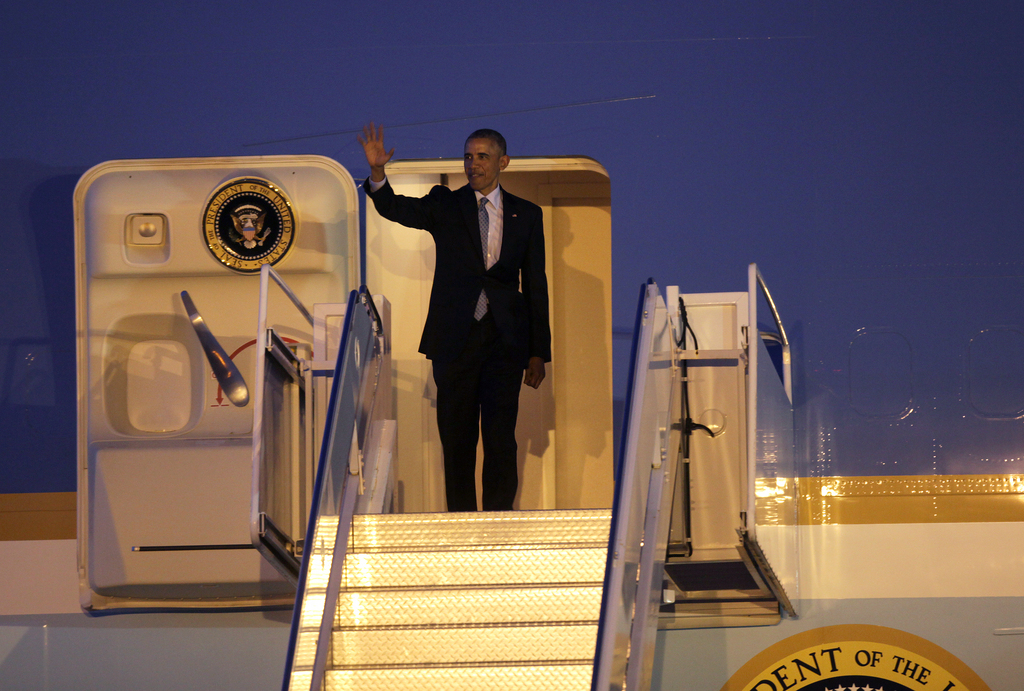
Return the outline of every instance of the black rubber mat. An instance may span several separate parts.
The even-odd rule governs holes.
[[[758,586],[742,561],[694,561],[670,563],[665,564],[665,571],[681,591],[758,590]]]

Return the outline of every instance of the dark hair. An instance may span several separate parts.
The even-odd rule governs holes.
[[[500,151],[500,155],[502,156],[506,155],[506,142],[503,136],[493,129],[478,129],[470,134],[467,138],[467,142],[472,139],[488,139],[496,144]]]

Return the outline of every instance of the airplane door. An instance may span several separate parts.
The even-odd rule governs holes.
[[[253,546],[249,532],[254,394],[242,400],[215,378],[211,360],[232,361],[252,392],[255,380],[259,270],[270,263],[304,304],[339,302],[359,283],[358,203],[353,178],[336,162],[316,155],[107,161],[84,173],[75,191],[75,209],[79,422],[78,557],[82,605],[86,609],[265,606],[291,604],[295,589]],[[311,349],[312,328],[279,291],[270,296],[273,329],[286,349]],[[184,299],[183,290],[222,349],[212,359]]]

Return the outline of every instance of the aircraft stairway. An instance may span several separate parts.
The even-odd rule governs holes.
[[[381,689],[405,691],[500,689],[590,689],[611,518],[610,510],[583,511],[531,511],[448,514],[357,515],[353,520],[324,673],[324,689]],[[314,649],[296,650],[293,683],[312,675]],[[314,614],[299,624],[306,633],[314,633],[320,622]],[[324,582],[314,590],[325,596]],[[325,544],[333,544],[333,536],[325,535]]]
[[[630,643],[630,631],[637,621],[655,621],[634,614],[639,579],[645,578],[639,564],[645,505],[629,488],[646,487],[652,472],[649,464],[626,462],[616,469],[616,509],[412,514],[388,514],[389,502],[374,499],[389,482],[393,421],[383,419],[392,409],[376,400],[391,386],[384,376],[390,369],[387,330],[365,289],[349,298],[334,373],[305,537],[290,543],[301,563],[278,567],[296,574],[296,604],[283,683],[283,689],[416,689],[623,689],[629,649],[653,651],[653,627],[641,626],[648,635],[645,644]],[[657,616],[653,604],[635,609]],[[635,669],[650,669],[649,658]]]
[[[641,289],[621,453],[616,469],[612,509],[465,513],[389,514],[387,501],[370,500],[389,482],[393,421],[379,419],[391,409],[374,401],[390,368],[386,329],[366,291],[349,297],[305,539],[294,543],[298,555],[296,607],[282,688],[405,691],[542,688],[605,691],[640,690],[650,686],[658,627],[748,625],[761,613],[777,617],[789,582],[776,577],[769,562],[791,566],[794,500],[789,472],[791,445],[785,433],[792,420],[787,395],[767,355],[761,358],[741,340],[747,333],[737,319],[722,319],[737,344],[703,351],[682,347],[665,302],[653,281]],[[728,371],[727,389],[761,416],[757,421],[748,415],[743,448],[722,451],[735,460],[708,496],[688,471],[705,472],[680,450],[683,425],[691,422],[685,390],[696,400],[722,407],[699,390],[701,378],[680,363],[703,358]],[[705,508],[728,490],[742,519],[738,527],[724,527],[722,539],[708,531]],[[714,296],[706,302],[718,316],[723,299]],[[728,612],[731,599],[754,610]],[[723,611],[699,612],[707,602]],[[762,404],[767,392],[779,399]]]

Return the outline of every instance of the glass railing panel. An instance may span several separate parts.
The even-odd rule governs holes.
[[[763,554],[792,603],[798,596],[798,521],[797,472],[795,463],[792,406],[763,339],[757,338],[757,419],[755,435],[754,534]]]
[[[301,540],[305,531],[305,473],[312,472],[305,452],[307,428],[307,389],[299,361],[281,339],[271,332],[268,336],[273,350],[260,349],[257,364],[263,373],[260,389],[256,391],[262,405],[257,464],[257,526],[261,551],[286,575],[294,582],[297,576]]]
[[[253,388],[254,406],[252,453],[253,470],[250,512],[250,533],[253,544],[265,558],[293,583],[297,582],[302,540],[305,535],[313,467],[312,414],[312,378],[309,374],[310,343],[280,335],[270,324],[279,323],[279,314],[272,320],[269,314],[270,292],[283,292],[291,303],[291,307],[278,308],[279,311],[297,312],[313,327],[312,316],[291,289],[268,264],[261,268],[256,347],[256,374]]]
[[[664,302],[652,280],[641,291],[632,354],[622,446],[616,470],[615,495],[592,689],[596,691],[616,691],[624,687],[637,594],[637,581],[640,571],[641,553],[649,487],[653,468],[661,453],[661,438],[670,428],[668,417],[672,370],[672,338]]]
[[[638,459],[638,463],[648,463],[650,468],[639,569],[627,667],[626,689],[648,689],[651,683],[659,615],[665,578],[665,571],[679,441],[681,430],[680,369],[675,358],[675,343],[667,311],[659,300],[657,321],[664,312],[665,328],[656,328],[655,340],[645,393],[645,414],[641,420],[641,434],[649,440]]]
[[[788,341],[776,307],[756,265],[749,266],[750,317],[748,356],[748,512],[746,537],[749,549],[770,580],[783,608],[791,615],[796,616],[795,602],[798,595],[798,516],[797,473],[794,449],[793,415],[790,384],[790,354]]]
[[[351,294],[346,312],[318,466],[299,580],[284,682],[284,689],[321,689],[329,653],[330,634],[336,611],[342,571],[353,515],[362,484],[362,458],[371,426],[390,412],[376,398],[388,352],[380,318],[368,293],[365,288]]]

